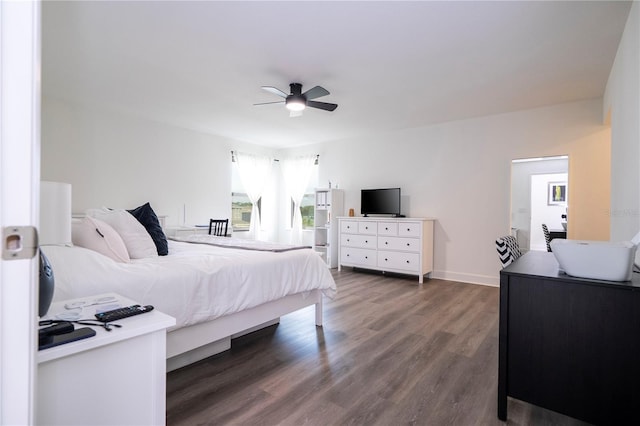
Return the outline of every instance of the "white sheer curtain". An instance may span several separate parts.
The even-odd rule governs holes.
[[[240,152],[236,152],[236,161],[240,178],[248,197],[252,204],[252,209],[249,232],[249,237],[255,239],[259,239],[260,219],[257,202],[261,197],[271,172],[273,159],[265,156],[259,156]]]
[[[303,198],[312,173],[316,155],[310,155],[281,160],[281,166],[284,179],[284,183],[288,194],[294,202],[294,212],[292,228],[290,239],[290,244],[298,244],[302,243],[302,216],[300,210],[300,205]]]

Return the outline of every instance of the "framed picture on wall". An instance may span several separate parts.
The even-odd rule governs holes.
[[[567,200],[567,182],[550,182],[548,185],[548,205],[565,205]]]

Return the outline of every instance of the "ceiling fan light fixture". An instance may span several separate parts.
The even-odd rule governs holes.
[[[302,84],[298,83],[290,83],[291,93],[288,95],[278,88],[271,86],[262,86],[262,89],[279,97],[285,99],[277,102],[266,102],[254,104],[255,105],[276,104],[280,104],[284,103],[286,107],[290,112],[290,117],[296,116],[300,116],[302,111],[309,107],[329,111],[333,111],[339,106],[333,103],[319,102],[314,99],[316,99],[330,94],[329,91],[320,86],[316,86],[302,93]]]
[[[286,108],[290,110],[291,111],[301,111],[305,109],[306,105],[304,99],[298,98],[291,98],[286,100]]]

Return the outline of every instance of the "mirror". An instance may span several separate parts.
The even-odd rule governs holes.
[[[568,190],[568,156],[557,156],[555,157],[546,157],[518,159],[512,161],[511,170],[511,233],[517,238],[519,246],[523,251],[534,250],[547,250],[546,239],[541,225],[546,224],[552,238],[565,238],[569,223],[567,212]]]

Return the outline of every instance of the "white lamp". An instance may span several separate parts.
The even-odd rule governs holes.
[[[56,182],[41,181],[40,192],[40,216],[39,245],[72,245],[71,230],[71,184]]]

